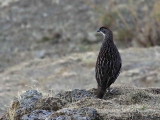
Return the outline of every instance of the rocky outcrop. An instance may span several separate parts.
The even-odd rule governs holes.
[[[96,109],[88,107],[74,108],[73,107],[65,108],[65,104],[66,105],[72,102],[67,102],[57,97],[48,97],[42,98],[42,94],[39,92],[35,90],[31,90],[27,91],[19,97],[19,99],[13,101],[12,105],[8,112],[0,119],[4,120],[7,119],[20,120],[18,119],[25,120],[36,120],[34,119],[43,120],[52,120],[54,119],[59,120],[57,119],[64,120],[71,120],[69,119],[78,120],[96,120],[100,119],[98,118],[99,116],[96,110]],[[80,94],[83,94],[87,96],[87,91],[83,90],[84,91],[79,91]],[[74,90],[69,93],[73,94],[77,93],[77,90]],[[75,97],[71,96],[70,97],[69,99],[73,99]],[[81,98],[82,100],[82,97],[78,97],[76,98]]]
[[[13,102],[7,113],[0,120],[5,120],[9,119],[14,120],[51,120],[104,120],[131,120],[129,119],[136,120],[159,120],[160,116],[160,89],[153,88],[147,89],[141,89],[126,87],[114,87],[111,94],[106,93],[103,99],[99,99],[95,97],[95,89],[87,90],[81,90],[75,89],[77,90],[61,92],[56,95],[52,97],[45,97],[39,92],[35,90],[31,90],[27,91],[21,95],[15,100]]]

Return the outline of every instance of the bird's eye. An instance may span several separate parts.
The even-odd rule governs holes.
[[[105,30],[102,30],[103,33],[105,33]]]

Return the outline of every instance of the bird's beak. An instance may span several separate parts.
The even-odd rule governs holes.
[[[97,32],[100,32],[100,30],[97,30]]]

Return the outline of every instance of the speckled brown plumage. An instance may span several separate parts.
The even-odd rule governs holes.
[[[97,97],[102,99],[106,91],[106,89],[110,90],[110,85],[115,82],[120,72],[121,66],[121,58],[117,48],[113,41],[113,36],[112,32],[109,28],[105,27],[101,27],[97,32],[99,32],[103,34],[104,35],[104,39],[101,46],[99,54],[97,58],[96,66],[95,69],[96,75],[96,79],[98,84]]]

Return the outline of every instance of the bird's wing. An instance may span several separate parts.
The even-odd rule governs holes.
[[[106,80],[102,80],[105,82],[102,84],[105,84],[109,86],[113,83],[114,83],[118,76],[119,76],[121,67],[121,63],[117,64],[116,63],[106,62],[107,63],[103,66],[102,71],[103,71],[102,74],[102,78]]]
[[[120,63],[113,68],[115,69],[114,72],[111,74],[113,74],[112,78],[115,80],[112,82],[116,82],[115,81],[119,75],[120,73],[122,64]]]

